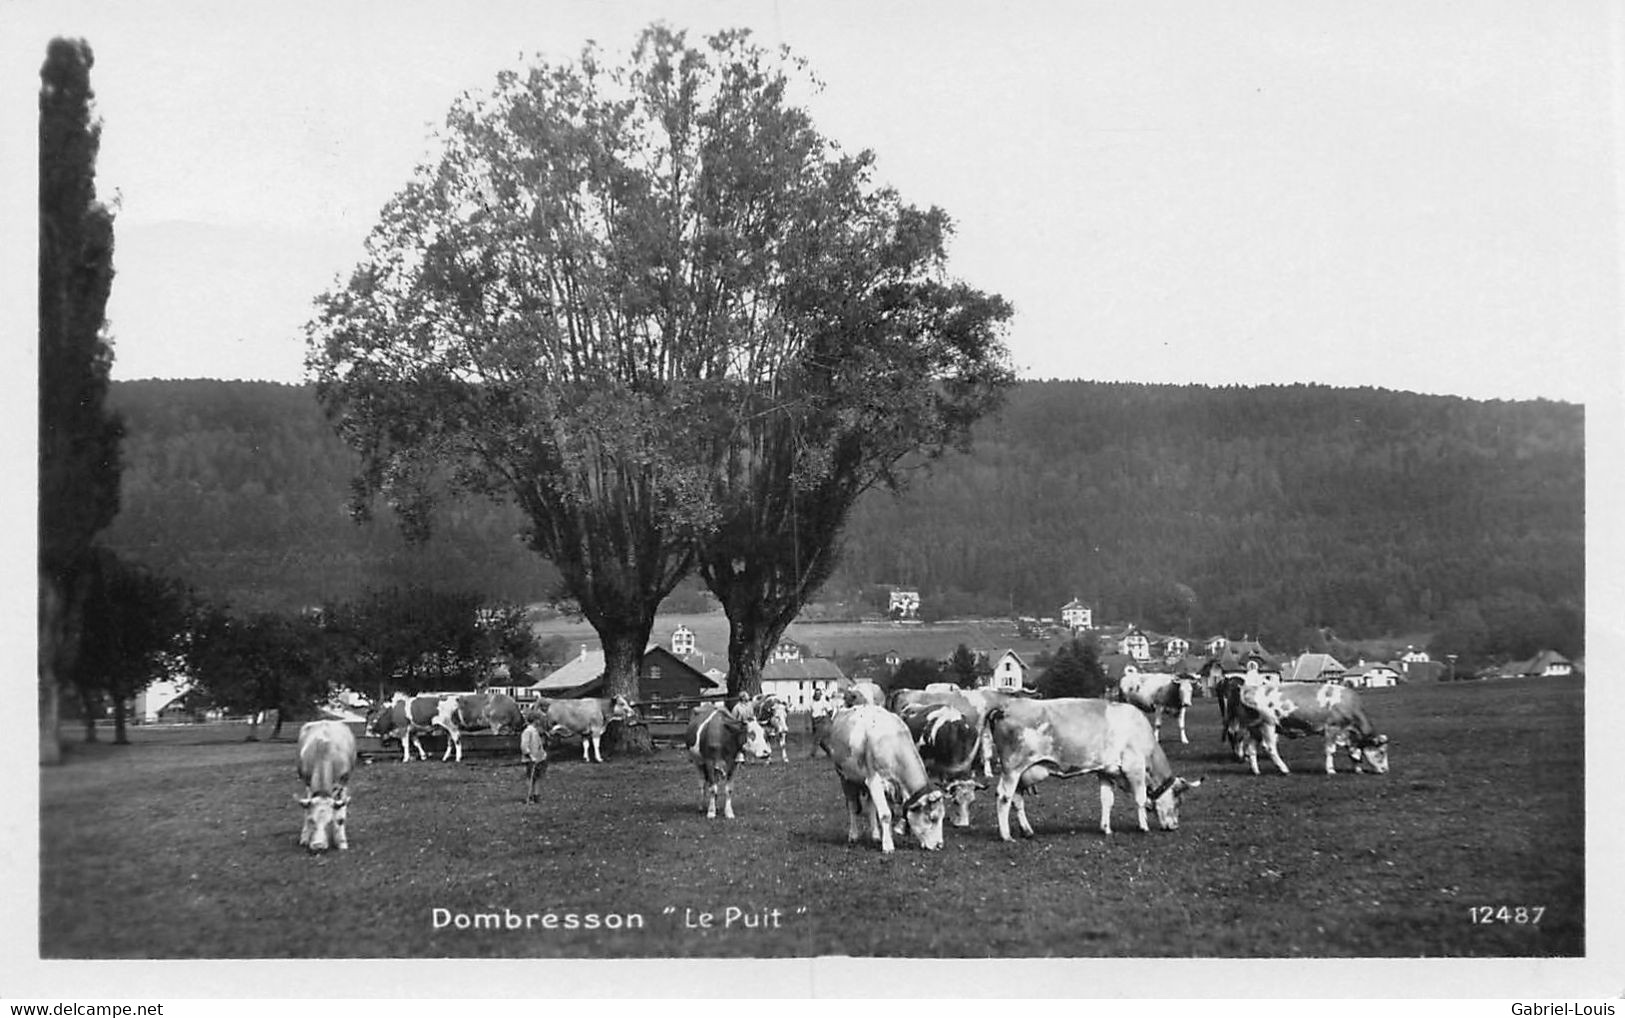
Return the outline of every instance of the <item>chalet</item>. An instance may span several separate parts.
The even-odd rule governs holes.
[[[894,589],[889,594],[888,615],[894,618],[903,619],[913,619],[918,617],[921,601],[920,595],[917,590],[905,589]]]
[[[1379,662],[1369,663],[1362,660],[1354,666],[1349,667],[1344,674],[1342,680],[1345,685],[1362,688],[1369,687],[1388,687],[1396,685],[1401,676],[1400,670],[1393,665]]]
[[[1117,643],[1119,652],[1132,658],[1139,662],[1149,661],[1151,657],[1150,641],[1146,634],[1136,627],[1130,626]]]
[[[804,655],[803,647],[792,640],[784,639],[779,642],[770,655],[769,662],[792,662],[802,660]]]
[[[131,719],[136,723],[154,723],[158,721],[162,712],[185,696],[191,686],[190,678],[183,678],[158,680],[135,695]],[[185,705],[181,704],[181,713],[187,713],[184,709]]]
[[[1292,682],[1326,682],[1341,681],[1347,669],[1332,656],[1324,653],[1304,653],[1284,665],[1281,670],[1281,680]]]
[[[1025,688],[1030,667],[1018,653],[1012,649],[1006,651],[995,664],[986,684],[988,688],[1004,690],[1019,690]]]
[[[693,655],[697,652],[697,642],[695,634],[691,629],[684,625],[679,625],[673,633],[670,642],[670,649],[673,654],[681,658]]]
[[[785,700],[792,711],[809,710],[814,690],[822,690],[826,698],[832,696],[836,689],[847,682],[846,677],[834,661],[823,658],[804,658],[791,661],[769,661],[764,665],[761,675],[761,693],[777,696]]]
[[[646,649],[640,663],[639,676],[639,694],[642,701],[691,697],[722,694],[726,688],[658,644],[651,643]],[[592,650],[583,645],[580,655],[526,689],[524,699],[543,697],[566,698],[602,695],[605,666],[605,656],[602,650]]]
[[[1229,642],[1228,638],[1222,635],[1210,637],[1206,640],[1204,645],[1209,658],[1220,658],[1228,646]]]
[[[1180,636],[1158,636],[1153,640],[1152,647],[1155,656],[1166,662],[1173,662],[1185,658],[1190,652],[1190,641]]]
[[[1265,651],[1261,644],[1254,641],[1225,641],[1222,651],[1209,659],[1199,672],[1205,689],[1211,689],[1218,677],[1234,677],[1250,684],[1262,682],[1272,683],[1281,681],[1281,669],[1279,663]]]
[[[1062,622],[1074,632],[1092,628],[1092,609],[1075,598],[1061,608],[1060,615]]]
[[[1413,646],[1408,646],[1406,652],[1401,656],[1400,660],[1406,664],[1417,663],[1424,663],[1430,661],[1430,657],[1425,650],[1418,650]]]

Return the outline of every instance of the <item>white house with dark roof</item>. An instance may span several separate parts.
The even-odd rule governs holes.
[[[832,696],[838,685],[845,681],[845,676],[833,660],[822,658],[801,658],[793,661],[769,661],[763,667],[761,675],[761,692],[779,697],[787,702],[791,711],[801,711],[809,709],[813,692],[821,689],[826,697]]]
[[[1003,690],[1019,690],[1025,687],[1030,667],[1017,652],[1011,649],[1005,652],[994,665],[992,672],[987,681],[987,688]]]
[[[670,649],[673,654],[680,657],[684,657],[695,654],[697,650],[697,641],[694,631],[685,625],[679,625],[673,632],[670,643]]]
[[[1284,665],[1281,670],[1281,680],[1285,682],[1317,682],[1340,681],[1348,670],[1331,655],[1322,653],[1304,653]]]
[[[1060,615],[1062,622],[1074,631],[1092,628],[1092,609],[1079,600],[1074,598],[1061,608]]]

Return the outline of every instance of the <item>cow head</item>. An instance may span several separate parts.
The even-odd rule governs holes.
[[[903,805],[904,815],[910,832],[923,849],[930,851],[941,850],[944,843],[943,826],[946,810],[944,792],[928,784],[906,800]]]
[[[1177,701],[1179,706],[1189,708],[1193,703],[1195,681],[1188,678],[1180,678],[1175,680],[1174,687],[1177,692]]]
[[[1178,807],[1180,797],[1187,792],[1200,786],[1202,779],[1192,782],[1180,777],[1173,777],[1151,797],[1161,829],[1170,831],[1178,829]]]
[[[771,753],[765,730],[761,723],[754,720],[748,720],[741,723],[743,730],[743,742],[740,749],[745,755],[754,759],[764,759],[769,757]]]
[[[333,794],[320,793],[296,799],[305,810],[300,845],[313,852],[324,851],[328,848],[330,840],[340,848],[347,848],[345,825],[349,798],[347,789],[341,788]]]
[[[964,828],[970,825],[970,805],[975,802],[977,789],[986,789],[986,785],[969,778],[964,778],[949,783],[946,788],[947,796],[954,806],[954,814],[951,822],[954,826]]]
[[[625,695],[615,695],[610,702],[610,714],[608,720],[618,720],[627,721],[636,720],[637,712]]]
[[[1377,735],[1360,745],[1350,747],[1349,752],[1358,769],[1367,767],[1375,774],[1387,774],[1389,767],[1387,747],[1388,739],[1387,735]]]

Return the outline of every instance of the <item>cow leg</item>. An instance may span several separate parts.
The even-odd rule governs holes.
[[[1101,811],[1100,829],[1104,835],[1112,834],[1111,821],[1111,812],[1115,798],[1113,785],[1110,779],[1102,776],[1099,781],[1099,792]]]
[[[1010,828],[1010,811],[1016,793],[1017,779],[1008,769],[999,779],[995,791],[996,814],[1000,838],[1007,842],[1013,840]]]
[[[1264,735],[1264,745],[1272,761],[1281,774],[1291,773],[1278,752],[1278,731],[1273,726],[1266,728]]]
[[[1324,746],[1325,758],[1325,770],[1328,775],[1336,774],[1335,761],[1335,755],[1337,748],[1337,740],[1329,726],[1325,736]],[[1359,772],[1360,768],[1356,766],[1354,771]]]
[[[866,783],[873,811],[874,823],[879,829],[880,835],[881,851],[888,854],[896,851],[891,826],[892,818],[886,792],[886,780],[875,774]]]
[[[862,835],[862,823],[865,812],[863,800],[863,784],[843,780],[842,787],[848,806],[849,821],[848,844],[858,843]]]
[[[1188,739],[1185,725],[1186,709],[1182,707],[1178,712],[1177,717],[1179,730],[1180,740],[1182,744],[1188,744]]]
[[[400,735],[403,752],[403,763],[410,761],[411,751],[412,739],[409,733]]]
[[[779,735],[779,743],[782,762],[787,764],[789,761],[787,749],[787,731],[782,731]]]
[[[991,726],[984,724],[978,740],[978,750],[981,760],[984,777],[991,778],[994,774],[992,763],[994,754],[992,741]]]
[[[346,813],[347,807],[339,807],[335,812],[333,824],[334,830],[334,844],[338,850],[347,850],[348,846],[346,822]]]
[[[722,774],[722,784],[724,800],[724,819],[736,819],[731,799],[732,787],[732,769],[725,769]]]
[[[1018,786],[1013,798],[1018,828],[1024,838],[1035,838],[1035,833],[1028,819],[1025,807],[1026,796]]]
[[[1242,753],[1246,760],[1253,775],[1258,775],[1260,772],[1257,759],[1258,740],[1251,732],[1241,735]]]

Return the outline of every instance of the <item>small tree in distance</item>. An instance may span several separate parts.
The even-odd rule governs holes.
[[[1069,697],[1103,697],[1109,688],[1109,681],[1100,662],[1098,644],[1092,635],[1083,639],[1074,639],[1064,644],[1057,650],[1049,667],[1037,681],[1036,688],[1040,696],[1047,699]]]

